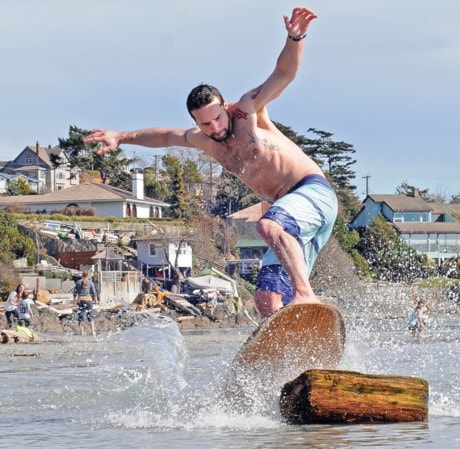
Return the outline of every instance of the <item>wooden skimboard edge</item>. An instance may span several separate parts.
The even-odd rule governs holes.
[[[283,333],[292,331],[296,332],[296,329],[289,329],[286,325],[286,320],[290,317],[293,322],[293,328],[299,328],[299,323],[302,323],[301,328],[302,333],[306,329],[311,332],[327,333],[335,342],[339,353],[337,357],[340,361],[344,349],[346,334],[344,322],[341,312],[336,306],[324,303],[309,303],[305,304],[295,305],[284,307],[263,321],[255,331],[251,334],[238,353],[232,364],[234,369],[240,369],[245,367],[252,358],[251,353],[255,352],[261,354],[255,357],[262,359],[265,355],[260,350],[259,343],[264,339],[271,338],[277,340],[276,334],[279,332]],[[324,328],[317,331],[316,328],[318,318],[321,322],[325,321],[330,327],[324,331]],[[281,324],[282,330],[277,329]]]

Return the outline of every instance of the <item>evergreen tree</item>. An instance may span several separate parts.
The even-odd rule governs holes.
[[[99,144],[95,144],[85,145],[83,141],[84,137],[90,134],[90,131],[79,128],[75,126],[69,126],[69,138],[58,138],[60,147],[64,149],[67,155],[71,167],[78,167],[83,170],[95,170],[99,171],[103,183],[109,183],[112,178],[116,179],[120,172],[127,172],[129,165],[135,162],[135,158],[132,159],[122,156],[122,150],[119,148],[102,156],[95,151],[99,148]]]
[[[200,190],[201,185],[203,181],[203,177],[199,171],[197,163],[193,159],[187,158],[183,164],[183,174],[184,184],[185,190],[191,194],[197,194]]]
[[[355,153],[354,145],[341,141],[333,141],[331,138],[334,134],[309,127],[308,131],[315,134],[320,137],[316,139],[310,139],[307,146],[312,154],[321,161],[324,169],[330,176],[337,190],[342,189],[354,190],[356,187],[351,182],[356,176],[351,167],[357,162],[349,155]]]
[[[164,155],[162,158],[162,163],[165,168],[162,172],[164,177],[168,180],[168,187],[172,195],[168,198],[168,202],[172,205],[170,211],[174,218],[182,219],[187,217],[187,208],[183,172],[181,167],[179,158],[171,155]]]
[[[417,186],[410,185],[407,181],[403,181],[396,189],[395,193],[398,195],[403,195],[413,197],[415,196],[415,191],[416,193],[417,191],[421,198],[428,202],[431,202],[432,200],[431,196],[429,192],[429,189],[424,189],[422,190],[416,187]]]
[[[6,195],[10,196],[27,195],[32,195],[37,193],[32,188],[22,177],[17,178],[17,179],[10,182],[6,190]]]
[[[124,171],[113,174],[110,178],[110,185],[130,192],[132,191],[132,178],[131,174],[125,171]]]
[[[166,182],[157,180],[155,179],[155,175],[153,175],[147,170],[144,174],[144,188],[146,197],[154,198],[161,201],[167,202],[167,200],[171,195],[171,191],[170,191]]]
[[[354,145],[341,141],[334,141],[330,138],[334,135],[329,132],[318,130],[314,128],[310,128],[307,130],[319,136],[314,139],[298,134],[289,127],[276,122],[274,122],[278,129],[291,140],[295,143],[310,157],[320,166],[332,182],[336,192],[345,191],[350,195],[357,187],[351,183],[357,177],[352,167],[357,161],[350,155],[355,153]]]

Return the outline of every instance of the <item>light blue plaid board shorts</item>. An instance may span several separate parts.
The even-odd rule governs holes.
[[[310,276],[314,263],[321,248],[325,245],[331,234],[337,215],[338,208],[336,195],[328,181],[320,175],[309,175],[296,184],[288,193],[273,203],[262,218],[271,219],[280,225],[284,230],[297,239],[303,250],[307,268],[306,276]],[[287,273],[281,265],[272,249],[269,249],[264,256],[257,281],[256,290],[281,293],[283,297],[283,303],[287,304],[293,298],[293,289],[291,281]]]

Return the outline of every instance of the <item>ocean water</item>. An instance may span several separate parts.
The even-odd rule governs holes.
[[[383,424],[338,425],[287,425],[280,417],[277,404],[279,389],[256,395],[242,405],[227,390],[231,361],[253,328],[179,330],[175,323],[167,318],[157,316],[125,331],[102,335],[95,338],[72,335],[45,335],[43,343],[24,345],[0,345],[0,448],[140,448],[313,448],[317,449],[336,448],[460,448],[460,313],[440,313],[430,322],[423,339],[416,339],[406,330],[406,317],[393,317],[391,311],[370,319],[361,313],[346,313],[347,341],[344,357],[339,368],[369,373],[390,374],[423,377],[430,384],[429,417],[428,422]]]

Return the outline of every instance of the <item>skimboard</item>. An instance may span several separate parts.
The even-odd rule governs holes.
[[[235,373],[244,373],[258,376],[274,378],[276,382],[282,384],[306,370],[314,368],[329,369],[335,369],[340,361],[344,350],[345,340],[345,327],[343,318],[338,308],[332,305],[321,303],[309,303],[284,307],[263,321],[244,344],[234,360],[232,366]]]

